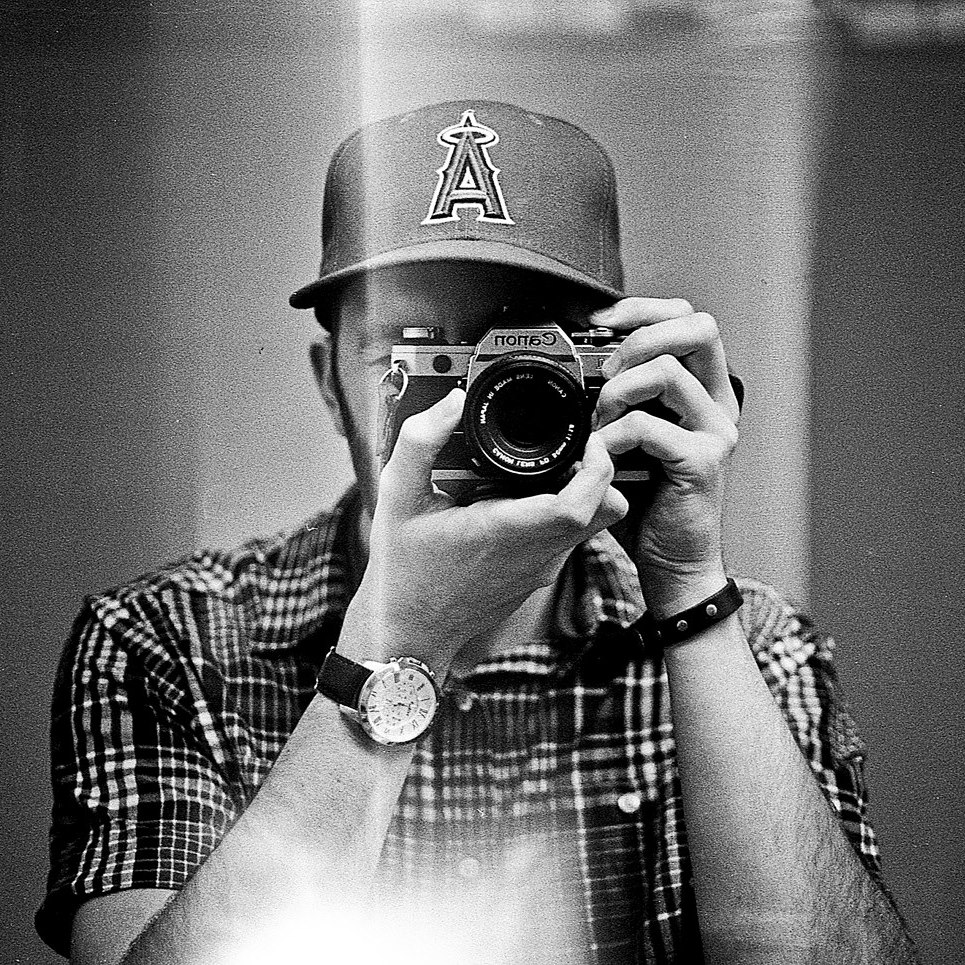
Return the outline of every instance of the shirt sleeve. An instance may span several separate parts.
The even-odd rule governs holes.
[[[844,697],[834,663],[834,640],[815,630],[810,620],[770,586],[745,580],[740,584],[746,600],[741,616],[751,646],[766,681],[818,783],[848,840],[873,879],[885,890],[877,839],[868,815],[868,798],[864,775],[866,747]]]
[[[72,918],[79,904],[90,897],[131,888],[179,889],[214,848],[240,812],[198,720],[206,713],[197,704],[196,689],[184,678],[193,671],[189,663],[118,605],[108,611],[88,603],[76,622],[60,661],[54,688],[51,731],[53,806],[47,895],[36,916],[36,929],[45,942],[61,954],[68,956]]]

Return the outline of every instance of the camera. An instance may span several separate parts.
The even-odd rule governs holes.
[[[400,342],[392,347],[391,366],[384,376],[382,462],[388,461],[404,419],[435,404],[457,386],[467,391],[462,421],[436,459],[431,478],[440,489],[455,496],[485,490],[516,495],[558,491],[581,456],[591,430],[592,416],[604,379],[601,368],[625,337],[603,327],[568,334],[554,321],[515,325],[493,325],[477,343],[449,343],[441,327],[404,327]],[[637,449],[615,457],[615,485],[643,482],[653,477],[657,462]],[[647,406],[675,419],[674,414],[656,402]]]

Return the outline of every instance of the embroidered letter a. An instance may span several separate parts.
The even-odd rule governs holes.
[[[438,134],[439,145],[450,147],[444,166],[437,171],[439,178],[433,199],[423,225],[460,220],[459,208],[474,207],[478,212],[476,220],[510,225],[515,224],[508,214],[498,179],[499,169],[492,164],[486,148],[500,142],[496,131],[477,122],[473,110],[466,110],[459,124],[448,127]]]

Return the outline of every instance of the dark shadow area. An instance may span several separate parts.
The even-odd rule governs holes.
[[[282,21],[280,26],[253,7],[245,16],[158,9],[149,4],[2,5],[0,43],[0,120],[2,140],[3,256],[0,260],[3,472],[2,481],[2,691],[4,730],[2,785],[6,788],[0,935],[3,962],[61,962],[33,933],[33,914],[43,895],[50,810],[48,739],[50,692],[61,645],[84,596],[188,553],[199,543],[200,432],[208,417],[198,400],[211,389],[202,353],[212,314],[197,307],[197,291],[219,285],[218,305],[229,319],[223,240],[209,259],[208,278],[196,277],[197,224],[213,232],[248,206],[248,195],[218,190],[224,166],[170,168],[173,117],[180,118],[182,157],[221,117],[230,94],[241,104],[267,88],[276,59],[311,50],[311,39],[326,24]],[[191,181],[180,194],[207,193],[212,208],[191,217],[172,208],[172,183]],[[188,92],[183,77],[201,51],[221,65]],[[231,118],[236,144],[247,135],[245,113]],[[186,279],[188,312],[170,279]],[[260,74],[245,71],[246,57],[266,63]],[[235,254],[251,275],[251,250]],[[305,209],[314,236],[318,215]],[[330,96],[331,112],[340,113],[338,97]]]
[[[17,789],[8,799],[7,814],[17,813],[5,835],[1,947],[5,960],[35,963],[61,961],[32,935],[32,915],[46,875],[44,856],[49,817],[47,707],[60,644],[84,594],[129,577],[191,544],[194,522],[181,508],[194,496],[190,458],[196,427],[172,402],[169,362],[183,348],[176,320],[160,317],[153,295],[158,204],[152,173],[154,150],[163,120],[153,106],[147,81],[155,51],[145,31],[130,31],[130,20],[99,21],[96,29],[48,10],[7,41],[2,51],[3,183],[3,431],[3,655],[2,707],[12,729],[3,750],[4,787]]]
[[[812,331],[812,588],[817,619],[842,639],[841,674],[854,681],[853,704],[871,746],[872,813],[882,839],[886,870],[928,961],[951,962],[965,959],[965,883],[961,853],[963,828],[961,735],[965,610],[961,591],[964,533],[962,506],[965,483],[965,383],[960,375],[965,347],[962,300],[965,292],[965,115],[962,110],[965,75],[964,52],[863,52],[844,46],[834,50],[824,98],[816,203]]]

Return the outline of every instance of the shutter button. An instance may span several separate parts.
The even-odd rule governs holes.
[[[637,813],[640,809],[642,804],[642,799],[639,793],[635,792],[627,792],[620,795],[617,800],[617,806],[623,813],[629,815]]]

